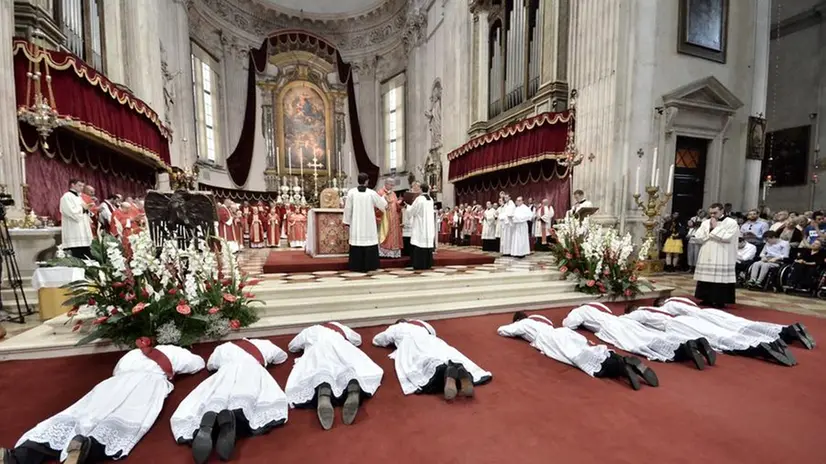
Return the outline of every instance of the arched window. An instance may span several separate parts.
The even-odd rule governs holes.
[[[490,14],[489,57],[489,119],[517,107],[535,95],[540,83],[541,57],[541,22],[539,16],[540,0],[507,0],[493,2],[493,9]]]

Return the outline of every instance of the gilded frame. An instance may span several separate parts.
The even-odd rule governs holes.
[[[273,94],[273,105],[276,110],[275,124],[276,128],[278,153],[277,160],[279,172],[289,176],[300,175],[302,169],[294,167],[290,170],[287,165],[287,149],[285,144],[283,99],[287,92],[296,87],[306,87],[311,89],[319,95],[324,105],[325,131],[325,143],[327,151],[325,155],[325,169],[318,171],[319,176],[324,177],[330,176],[332,151],[335,143],[334,124],[334,109],[330,99],[330,95],[319,86],[307,80],[292,80]],[[312,175],[312,168],[307,168],[304,173]]]
[[[720,15],[721,27],[718,38],[720,42],[719,49],[709,48],[700,44],[694,43],[690,40],[690,19],[693,0],[679,0],[679,15],[677,53],[693,56],[720,63],[725,64],[727,60],[727,50],[729,19],[729,0],[705,0],[708,1],[719,1],[721,9]]]

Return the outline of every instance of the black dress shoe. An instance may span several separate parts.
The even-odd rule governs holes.
[[[217,417],[218,433],[215,445],[216,452],[221,460],[226,461],[230,461],[236,441],[236,419],[234,413],[229,410],[222,410]]]
[[[66,450],[68,456],[64,462],[64,464],[81,464],[85,462],[88,456],[91,445],[91,441],[86,437],[79,435],[73,438],[67,447]]]
[[[693,362],[693,363],[698,370],[703,370],[705,367],[705,363],[704,359],[702,355],[698,349],[696,342],[693,340],[689,340],[681,346],[684,353],[685,358]]]
[[[458,367],[449,362],[445,370],[445,383],[443,392],[445,400],[450,401],[456,398],[458,391]]]
[[[335,414],[332,402],[332,391],[330,385],[324,384],[318,387],[317,400],[317,415],[324,430],[330,430],[333,426]]]
[[[624,359],[624,364],[631,369],[634,374],[642,378],[649,386],[658,387],[659,385],[658,379],[654,371],[646,365],[638,358],[630,356],[626,356]],[[633,388],[633,381],[632,386]]]
[[[795,365],[795,362],[789,358],[786,354],[773,348],[769,343],[760,343],[756,348],[757,355],[768,360],[772,360],[786,366],[790,367]]]
[[[796,323],[792,326],[799,337],[799,341],[803,344],[805,348],[812,350],[815,346],[816,348],[816,343],[814,339],[802,323]]]
[[[218,414],[209,410],[202,418],[200,426],[196,432],[192,442],[192,453],[194,461],[198,464],[202,464],[206,463],[212,453],[213,445],[213,434]]]
[[[360,403],[361,388],[356,380],[351,380],[347,388],[347,395],[342,410],[342,417],[344,425],[350,425],[354,422],[358,412]]]
[[[474,396],[474,385],[472,376],[469,373],[464,367],[459,367],[457,375],[460,389],[459,390],[459,394],[465,397],[469,397],[469,398]]]
[[[698,350],[703,356],[707,362],[708,366],[714,366],[716,363],[716,352],[712,348],[706,338],[703,337],[696,340],[696,345]]]

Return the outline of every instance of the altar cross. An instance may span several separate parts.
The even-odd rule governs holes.
[[[319,163],[317,157],[314,156],[312,160],[313,162],[308,164],[307,166],[312,168],[315,170],[323,167],[323,165]]]

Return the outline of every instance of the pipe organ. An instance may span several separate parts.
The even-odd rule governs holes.
[[[82,59],[95,69],[102,70],[103,62],[102,18],[101,11],[103,0],[55,0],[54,4],[55,16],[62,31],[66,37],[66,46],[68,50]]]
[[[490,43],[489,48],[490,60],[489,77],[488,81],[489,85],[489,118],[502,113],[502,90],[504,55],[502,51],[503,28],[501,22],[497,22],[491,30],[490,35]]]

